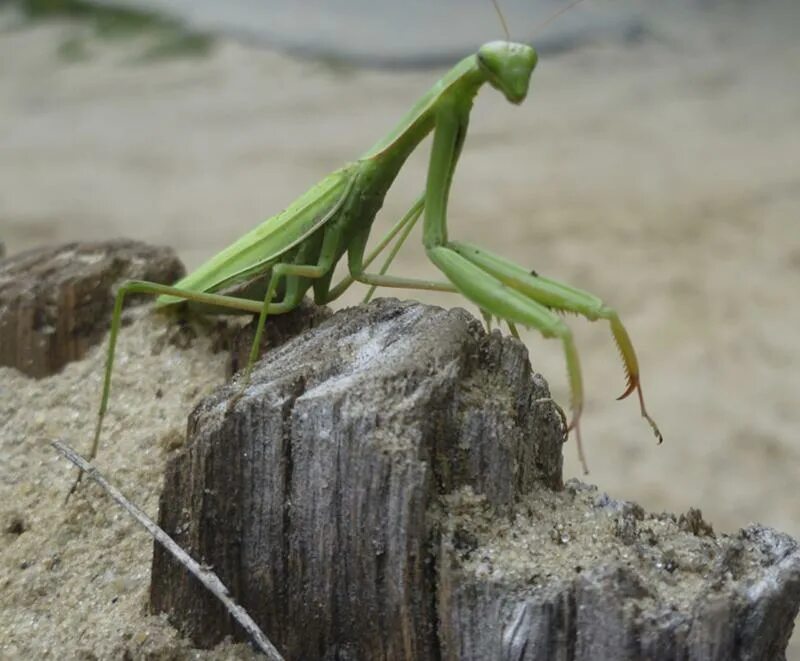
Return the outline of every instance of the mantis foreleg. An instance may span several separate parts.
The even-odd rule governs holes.
[[[628,376],[628,387],[621,397],[626,396],[636,389],[639,397],[642,414],[651,426],[660,442],[662,438],[657,426],[645,409],[639,378],[638,362],[627,332],[615,312],[596,297],[577,289],[533,275],[515,264],[470,245],[449,241],[447,236],[446,213],[450,185],[466,131],[470,106],[461,107],[455,104],[451,107],[444,107],[438,112],[428,173],[425,204],[424,242],[429,257],[457,288],[463,294],[479,306],[485,314],[497,316],[513,324],[520,323],[537,329],[546,337],[558,337],[563,343],[572,398],[573,418],[569,427],[575,430],[579,455],[583,468],[587,470],[579,432],[579,423],[583,402],[582,378],[577,354],[570,330],[551,309],[577,312],[591,319],[607,319],[622,356]]]
[[[578,355],[569,327],[553,312],[543,305],[506,285],[454,251],[447,245],[430,248],[427,253],[435,265],[447,275],[449,280],[454,283],[460,292],[483,309],[496,316],[537,329],[546,337],[560,338],[566,356],[567,370],[572,399],[571,403],[573,416],[569,429],[575,430],[579,456],[584,471],[588,472],[580,436],[579,422],[583,406],[583,387]]]
[[[627,388],[618,399],[623,399],[636,390],[638,395],[641,413],[651,426],[660,444],[662,436],[655,422],[646,411],[640,381],[638,360],[629,336],[616,311],[607,305],[599,298],[587,292],[541,276],[533,275],[512,262],[475,246],[457,242],[450,242],[449,247],[508,286],[534,299],[552,309],[578,313],[590,320],[604,319],[609,322],[612,334],[621,354],[627,377]]]

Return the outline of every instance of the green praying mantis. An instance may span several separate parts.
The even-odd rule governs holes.
[[[640,383],[640,371],[634,348],[617,312],[593,294],[536,274],[484,249],[448,238],[447,207],[452,178],[466,136],[473,99],[486,82],[513,104],[520,104],[526,97],[538,56],[532,46],[508,41],[492,41],[458,63],[427,92],[385,137],[359,158],[330,174],[280,213],[271,217],[171,287],[144,281],[130,281],[121,286],[115,299],[101,402],[89,459],[96,455],[109,396],[115,349],[124,297],[132,292],[157,295],[157,308],[167,309],[186,304],[205,313],[236,312],[258,314],[258,322],[243,381],[247,383],[268,317],[293,310],[310,289],[317,304],[331,303],[355,281],[371,286],[457,292],[476,304],[486,316],[504,320],[515,336],[517,324],[536,329],[546,337],[560,339],[564,351],[571,394],[572,417],[566,431],[574,431],[581,463],[586,470],[579,425],[584,398],[579,358],[571,332],[558,313],[573,312],[592,320],[606,319],[620,351],[627,376],[627,387],[620,400],[636,390],[642,413],[661,442],[659,428],[646,411]],[[421,196],[369,254],[365,254],[372,225],[386,194],[407,158],[432,131],[433,140],[425,188]],[[440,281],[386,275],[387,268],[419,218],[423,217],[423,244],[428,257],[447,279]],[[372,261],[397,237],[383,268],[376,272],[367,271]],[[349,275],[332,287],[334,268],[346,252]]]

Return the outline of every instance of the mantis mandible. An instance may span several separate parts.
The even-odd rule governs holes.
[[[271,217],[172,286],[132,280],[121,286],[115,299],[102,395],[90,458],[96,455],[109,394],[114,355],[124,297],[132,292],[157,295],[157,308],[171,308],[184,303],[206,312],[234,311],[258,315],[258,323],[243,382],[247,384],[268,316],[292,311],[311,288],[316,304],[331,303],[354,281],[376,286],[460,293],[479,307],[484,315],[504,320],[516,336],[516,323],[536,329],[546,337],[560,339],[565,354],[573,417],[566,430],[574,430],[580,459],[586,471],[579,426],[584,397],[579,357],[570,330],[558,312],[575,312],[591,320],[606,319],[620,352],[627,376],[627,388],[619,399],[637,391],[642,414],[661,442],[659,428],[646,411],[640,383],[640,371],[633,345],[616,311],[590,293],[538,275],[484,249],[448,238],[447,207],[450,185],[464,141],[474,97],[486,82],[514,105],[525,100],[538,55],[529,45],[507,41],[492,41],[458,63],[426,93],[385,137],[358,159],[327,176],[279,214]],[[370,230],[386,194],[406,159],[432,131],[433,141],[424,193],[370,254],[365,255]],[[391,276],[384,272],[419,217],[423,217],[423,243],[428,257],[447,279],[440,281]],[[374,258],[399,234],[398,241],[380,273],[367,270]],[[330,286],[335,266],[346,252],[349,275],[335,286]]]

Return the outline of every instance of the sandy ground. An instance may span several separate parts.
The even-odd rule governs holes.
[[[601,46],[541,61],[527,103],[513,108],[489,90],[479,97],[452,193],[450,235],[474,241],[547,275],[600,294],[621,312],[639,353],[647,402],[667,440],[657,448],[633,401],[614,402],[625,382],[606,328],[570,317],[581,352],[588,400],[582,425],[594,483],[615,496],[638,501],[648,510],[682,511],[697,505],[717,530],[730,531],[755,520],[800,537],[800,511],[796,488],[800,467],[800,305],[800,178],[797,167],[800,156],[800,50],[788,1],[785,15],[752,9],[661,27],[653,37],[633,47]],[[341,70],[224,42],[207,58],[142,64],[137,42],[92,44],[85,60],[64,61],[58,46],[82,30],[80,26],[58,25],[0,32],[0,239],[11,253],[45,243],[124,236],[174,246],[191,268],[288,202],[329,171],[369,148],[434,80],[437,73],[392,74]],[[0,484],[3,533],[2,621],[10,624],[0,656],[35,651],[52,656],[60,644],[108,658],[124,644],[185,650],[164,625],[150,618],[138,630],[147,582],[149,542],[99,498],[61,506],[67,471],[45,444],[55,436],[85,446],[99,389],[100,357],[96,355],[51,379],[31,383],[7,369],[0,372]],[[219,380],[220,366],[170,350],[151,357],[152,341],[136,336],[117,370],[119,380],[142,377],[124,364],[143,363],[158,376],[142,392],[176,389],[174,408],[158,403],[169,424],[120,443],[149,413],[135,397],[112,402],[118,426],[100,463],[133,498],[155,512],[160,466],[196,397]],[[410,162],[387,201],[383,227],[404,212],[422,185],[426,162],[423,148]],[[566,402],[566,379],[559,345],[527,334],[533,366],[547,376],[557,397]],[[416,243],[399,256],[394,273],[435,275]],[[94,568],[88,587],[71,574],[94,543],[110,565]],[[580,474],[573,448],[567,447],[566,476]],[[445,305],[464,305],[462,299],[411,295]],[[22,565],[37,569],[28,583],[19,583]],[[26,648],[41,634],[49,643]],[[118,584],[113,563],[123,564]],[[359,300],[355,291],[342,304]]]
[[[87,429],[95,415],[104,357],[95,351],[89,359],[69,365],[61,374],[36,384],[10,368],[0,368],[0,415],[4,422],[0,435],[3,460],[0,547],[0,659],[201,659],[258,658],[244,645],[225,644],[208,653],[195,652],[162,617],[146,615],[152,545],[148,536],[93,485],[81,488],[66,504],[64,499],[76,475],[48,443],[57,437],[88,451]],[[164,341],[170,328],[160,316],[149,316],[121,334],[120,359],[137,367],[115,380],[115,390],[126,395],[116,398],[99,462],[108,478],[152,516],[156,515],[160,480],[166,458],[182,445],[186,411],[224,377],[223,356],[209,360],[208,341],[198,341],[190,350],[180,350]],[[160,372],[164,366],[174,367],[166,375]]]

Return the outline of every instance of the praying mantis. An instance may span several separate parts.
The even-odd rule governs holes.
[[[256,330],[243,380],[245,385],[257,356],[265,324],[269,316],[285,313],[295,308],[310,289],[317,305],[335,301],[355,280],[370,286],[457,292],[478,306],[485,316],[505,321],[515,336],[517,324],[537,329],[544,337],[560,339],[566,359],[572,417],[566,431],[574,431],[581,464],[586,468],[579,427],[584,398],[579,356],[570,330],[558,313],[575,312],[590,320],[606,320],[619,349],[627,377],[627,387],[620,399],[637,391],[641,412],[661,443],[659,428],[646,410],[640,382],[640,371],[634,347],[616,311],[593,294],[536,274],[478,246],[449,239],[447,223],[447,203],[452,179],[466,135],[471,108],[479,89],[487,83],[504,95],[512,105],[524,101],[538,57],[533,47],[508,41],[491,41],[458,63],[425,93],[393,129],[362,156],[325,177],[281,213],[272,216],[172,286],[142,281],[128,281],[118,289],[113,310],[101,401],[89,459],[95,458],[108,403],[112,371],[124,297],[132,293],[157,295],[156,307],[166,310],[184,304],[208,314],[230,311],[259,315]],[[432,131],[433,139],[425,187],[421,196],[369,254],[365,254],[372,225],[386,194],[408,157]],[[427,256],[446,278],[440,281],[386,275],[387,268],[419,218],[423,217],[423,243]],[[333,269],[346,252],[349,275],[332,287]],[[372,261],[397,237],[383,268],[376,272],[367,271]]]

